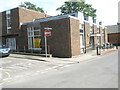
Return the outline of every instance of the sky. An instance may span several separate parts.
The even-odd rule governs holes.
[[[98,21],[102,21],[103,25],[107,26],[108,25],[116,25],[118,21],[118,3],[120,0],[85,0],[87,4],[91,4],[93,8],[97,9],[97,19]],[[60,14],[60,12],[55,10],[65,3],[63,2],[68,0],[0,0],[0,12],[14,8],[19,6],[21,3],[22,2],[28,1],[34,4],[39,7],[43,8],[44,11],[47,12],[48,15],[52,15],[54,16]]]

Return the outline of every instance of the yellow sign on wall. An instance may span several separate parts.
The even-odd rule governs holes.
[[[35,38],[34,41],[34,48],[40,48],[40,40],[41,42],[40,38]]]

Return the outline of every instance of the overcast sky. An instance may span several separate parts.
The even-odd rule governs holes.
[[[92,4],[92,5],[96,10],[97,8],[97,20],[102,21],[103,23],[103,25],[113,25],[117,24],[118,20],[118,3],[120,0],[86,0],[86,3],[91,4]],[[56,11],[56,8],[60,7],[60,6],[65,3],[63,2],[67,0],[0,0],[0,12],[2,12],[2,11],[17,7],[21,4],[21,2],[29,1],[30,2],[37,5],[37,6],[43,8],[46,12],[47,10],[47,14],[51,15],[55,15],[54,16],[59,14],[61,12]]]

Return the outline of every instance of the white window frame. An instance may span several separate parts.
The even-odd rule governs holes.
[[[84,34],[84,24],[80,24],[80,28],[79,26],[80,30],[83,30],[83,32],[80,32],[80,45],[81,51],[79,52],[84,53],[85,46],[85,42],[83,41],[85,41]],[[81,37],[82,35],[82,39]],[[82,40],[82,41],[81,42],[81,40]]]
[[[11,15],[11,11],[9,10],[6,11],[6,23],[7,23],[7,32],[9,34],[11,33],[11,25],[10,24],[11,24],[11,17],[10,16]],[[10,25],[10,26],[9,25]]]
[[[16,38],[6,38],[6,47],[7,45],[10,49],[11,47],[11,50],[16,50]],[[13,44],[12,42],[14,41],[14,47],[12,46]]]
[[[28,40],[28,49],[34,49],[34,41],[35,38],[38,37],[42,36],[41,35],[41,30],[39,29],[35,29],[35,27],[29,27],[27,28]],[[30,45],[29,44],[30,40],[28,39],[31,38],[33,39],[31,42],[33,43]],[[34,35],[36,31],[39,31],[39,35]],[[32,32],[32,36],[31,34]],[[30,34],[30,35],[29,36],[29,34]],[[33,42],[32,42],[32,41],[33,41]]]

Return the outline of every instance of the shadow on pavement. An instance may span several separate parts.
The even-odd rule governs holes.
[[[48,62],[48,61],[40,59],[36,59],[24,57],[18,57],[12,56],[10,57],[16,58],[27,59],[39,61]]]

